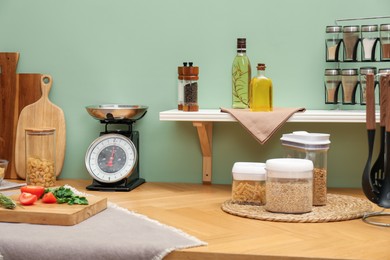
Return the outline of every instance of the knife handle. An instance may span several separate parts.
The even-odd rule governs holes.
[[[380,99],[380,125],[381,127],[385,127],[386,125],[386,118],[387,112],[386,114],[387,106],[387,99],[388,93],[386,86],[385,88],[386,81],[386,77],[384,76],[380,76]]]

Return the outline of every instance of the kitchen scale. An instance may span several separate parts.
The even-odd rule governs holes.
[[[145,116],[148,106],[120,105],[95,105],[86,107],[87,111],[93,118],[98,120],[105,125],[105,130],[99,134],[101,135],[93,141],[88,148],[85,157],[85,164],[88,171],[93,179],[93,183],[85,188],[89,190],[108,191],[129,191],[134,189],[146,181],[139,177],[139,131],[133,131],[133,123]],[[113,125],[115,129],[108,129]]]

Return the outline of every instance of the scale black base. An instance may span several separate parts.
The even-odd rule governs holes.
[[[134,189],[144,183],[145,183],[145,179],[139,178],[139,157],[138,155],[136,166],[130,176],[117,182],[111,183],[106,183],[100,182],[94,179],[91,185],[86,187],[87,190],[102,191],[130,191]],[[100,122],[105,124],[105,131],[100,133],[100,136],[106,134],[114,133],[123,135],[129,138],[133,143],[139,155],[139,131],[132,131],[132,126],[135,121],[133,120],[113,120],[107,119],[105,120],[101,120]],[[126,130],[108,130],[108,125],[112,124],[121,125],[125,125],[129,128]]]

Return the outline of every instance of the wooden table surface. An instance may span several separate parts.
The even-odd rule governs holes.
[[[231,185],[214,185],[163,183],[146,183],[129,192],[110,192],[88,191],[84,188],[92,182],[85,180],[59,180],[58,185],[68,184],[81,191],[100,196],[106,196],[108,200],[128,209],[147,216],[160,222],[180,229],[208,243],[207,246],[196,247],[172,252],[165,259],[269,259],[274,260],[295,259],[360,259],[379,260],[390,259],[390,227],[380,227],[364,223],[361,219],[347,221],[323,223],[287,223],[264,221],[244,218],[231,215],[221,210],[221,204],[231,196]],[[330,192],[360,197],[364,197],[360,189],[331,189]]]

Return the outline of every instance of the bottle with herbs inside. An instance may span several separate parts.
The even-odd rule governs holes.
[[[243,109],[248,108],[249,104],[249,86],[251,78],[251,70],[249,58],[246,54],[246,38],[237,38],[237,53],[234,59],[232,67],[232,108],[238,108]]]
[[[189,66],[184,66],[183,69],[183,84],[184,98],[183,111],[186,111],[195,112],[199,110],[198,99],[198,81],[199,67],[193,66],[193,62],[189,62]]]
[[[257,76],[252,79],[250,83],[250,92],[249,90],[250,95],[249,99],[251,104],[249,106],[251,111],[273,111],[273,94],[272,96],[273,91],[272,80],[265,76],[265,68],[266,68],[265,64],[259,63],[257,67]]]

